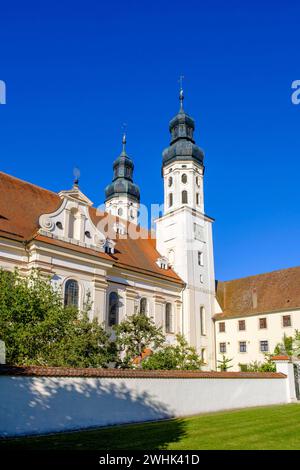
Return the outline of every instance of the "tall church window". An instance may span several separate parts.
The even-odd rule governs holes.
[[[172,333],[173,329],[172,320],[172,307],[171,303],[167,303],[166,305],[165,312],[165,329],[166,333]]]
[[[117,293],[115,292],[111,292],[109,296],[109,300],[108,319],[108,326],[110,327],[114,325],[118,324],[119,316],[119,297]]]
[[[187,183],[187,176],[184,172],[184,174],[182,174],[181,179],[182,183],[185,184]]]
[[[171,187],[173,183],[173,178],[171,177],[169,177],[168,182],[168,186]]]
[[[118,216],[122,216],[123,215],[123,211],[122,208],[119,208],[118,211]]]
[[[202,336],[206,335],[206,331],[205,316],[205,310],[204,306],[201,306],[200,309],[200,331]]]
[[[146,315],[147,313],[147,300],[144,296],[142,299],[141,297],[140,304],[140,314]]]
[[[169,204],[169,206],[170,208],[173,204],[173,195],[171,192],[169,195],[169,202],[168,200]]]
[[[196,205],[199,205],[199,193],[196,193]]]
[[[74,307],[78,308],[79,302],[79,286],[77,281],[73,279],[69,279],[65,284],[64,297],[64,305],[67,306],[74,306]]]
[[[185,190],[183,191],[182,192],[182,204],[187,204],[188,202],[188,194],[186,190]]]

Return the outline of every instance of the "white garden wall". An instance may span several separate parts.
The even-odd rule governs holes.
[[[9,436],[38,434],[125,423],[149,421],[228,409],[285,403],[290,401],[286,375],[280,374],[257,374],[244,376],[227,373],[229,378],[224,378],[224,373],[198,373],[199,377],[187,378],[173,377],[155,378],[149,374],[149,378],[132,377],[57,377],[0,375],[0,436]]]

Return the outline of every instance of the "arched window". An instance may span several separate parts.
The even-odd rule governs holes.
[[[196,205],[199,205],[199,193],[196,193]]]
[[[109,296],[109,300],[108,317],[108,326],[110,327],[114,325],[118,324],[119,310],[119,298],[117,293],[115,292],[111,292]]]
[[[172,333],[173,329],[172,320],[172,307],[171,303],[167,303],[166,305],[165,312],[165,329],[166,333]]]
[[[172,177],[169,177],[168,182],[168,186],[171,187],[173,183],[173,181]]]
[[[78,308],[79,304],[79,286],[77,281],[73,279],[69,279],[65,284],[64,297],[64,305],[67,306],[73,306],[77,308]]]
[[[118,211],[118,215],[121,216],[123,215],[123,211],[122,208],[119,208]]]
[[[147,313],[147,299],[143,297],[142,299],[141,297],[140,304],[140,314],[146,315]]]
[[[182,204],[187,204],[188,202],[188,194],[186,190],[185,190],[183,191],[182,192]]]
[[[185,184],[187,183],[187,176],[184,172],[184,174],[182,174],[181,179],[182,183]]]
[[[169,195],[169,206],[170,208],[173,204],[173,195],[171,192]]]

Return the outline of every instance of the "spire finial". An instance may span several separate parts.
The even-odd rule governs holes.
[[[73,172],[74,180],[73,185],[74,187],[78,187],[79,186],[79,182],[80,172],[79,168],[75,167],[74,166]]]
[[[182,74],[179,79],[180,87],[179,100],[180,98],[180,111],[183,111],[183,102],[184,98],[183,87],[183,81],[184,77]]]
[[[123,147],[122,149],[122,153],[126,153],[126,130],[127,124],[125,123],[124,122],[122,126],[123,132],[122,143]]]

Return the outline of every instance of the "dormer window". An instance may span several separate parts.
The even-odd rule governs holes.
[[[156,262],[158,266],[162,269],[167,270],[169,267],[169,263],[168,258],[164,257],[160,257]]]
[[[107,238],[105,242],[103,247],[105,252],[105,253],[110,254],[114,254],[115,241],[114,243],[114,241]]]

